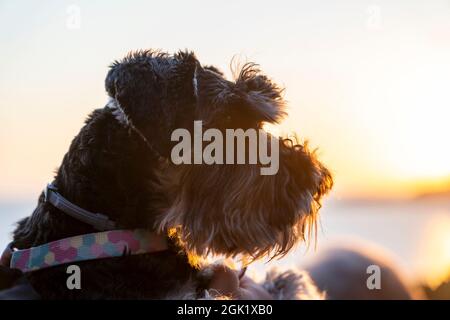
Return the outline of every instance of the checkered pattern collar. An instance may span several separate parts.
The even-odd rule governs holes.
[[[23,272],[29,272],[59,265],[79,262],[91,260],[149,253],[167,250],[168,246],[166,238],[162,236],[143,229],[136,229],[132,230],[116,230],[80,235],[51,242],[42,245],[21,250],[17,250],[9,246],[2,255],[2,263],[9,262],[10,268],[21,270]]]

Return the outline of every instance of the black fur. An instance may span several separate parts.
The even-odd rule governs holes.
[[[210,227],[227,220],[224,206],[255,208],[266,212],[260,215],[257,228],[272,228],[271,236],[261,244],[248,232],[248,239],[238,239],[231,229],[221,233],[210,249],[193,241],[192,245],[182,241],[191,239],[182,232],[190,232],[182,227],[174,237],[169,237],[170,249],[163,252],[90,261],[79,263],[82,271],[82,290],[68,290],[66,286],[67,273],[64,265],[30,273],[27,277],[38,293],[45,299],[141,299],[164,298],[175,293],[184,285],[192,283],[194,292],[200,296],[209,283],[190,259],[191,249],[203,253],[208,250],[226,255],[262,253],[274,248],[281,254],[290,249],[294,241],[305,236],[305,220],[315,217],[314,205],[331,188],[332,180],[330,174],[305,147],[287,144],[281,139],[280,176],[269,178],[253,178],[256,184],[241,192],[246,195],[243,204],[225,196],[229,193],[224,187],[239,188],[247,175],[255,172],[255,167],[247,166],[236,168],[211,168],[203,167],[204,171],[177,168],[167,163],[173,143],[169,138],[175,128],[191,128],[195,119],[202,119],[209,127],[228,128],[260,128],[263,122],[277,122],[284,114],[280,89],[252,65],[245,65],[235,81],[227,81],[215,67],[202,67],[192,53],[182,52],[172,55],[151,51],[138,51],[129,55],[121,61],[113,63],[105,81],[106,91],[123,112],[128,124],[117,121],[117,110],[106,108],[95,110],[88,118],[85,125],[74,139],[53,181],[61,194],[72,202],[90,211],[106,214],[123,228],[146,228],[157,232],[167,211],[175,206],[187,226],[204,223],[201,233],[208,233]],[[36,208],[31,216],[20,221],[14,233],[14,246],[20,249],[39,245],[55,240],[81,234],[96,232],[93,228],[70,217],[44,201],[42,194]],[[184,208],[174,202],[185,189],[189,189],[188,193],[183,194]],[[253,212],[243,212],[243,221],[251,224],[256,218],[246,217]],[[165,183],[161,177],[166,175],[180,178]],[[169,225],[163,227],[162,234],[169,234]],[[204,236],[199,233],[194,236],[201,240]],[[224,229],[227,225],[217,226]]]
[[[95,110],[71,145],[55,177],[55,184],[63,195],[72,202],[90,211],[104,213],[117,222],[124,228],[152,228],[153,218],[160,209],[167,206],[165,198],[150,186],[154,177],[153,171],[157,159],[138,135],[118,123],[109,109]],[[159,253],[108,259],[79,263],[82,271],[82,290],[68,290],[66,286],[67,275],[65,265],[31,273],[28,277],[31,283],[42,297],[55,299],[68,298],[98,299],[103,298],[115,299],[148,298],[160,298],[172,289],[177,287],[195,275],[195,269],[188,264],[186,255],[173,244],[171,250]],[[42,194],[37,207],[31,216],[22,220],[14,233],[14,245],[18,248],[26,248],[43,244],[55,240],[81,234],[96,232],[93,228],[72,218],[51,205],[44,202]]]

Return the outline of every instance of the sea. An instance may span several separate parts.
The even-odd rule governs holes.
[[[311,242],[308,248],[304,245],[300,244],[284,257],[277,260],[263,260],[252,263],[249,267],[249,272],[260,278],[269,267],[283,268],[298,267],[313,260],[322,249],[341,242],[351,243],[361,245],[369,244],[379,247],[392,257],[396,264],[405,275],[415,281],[432,285],[437,285],[450,274],[450,199],[427,199],[425,200],[391,201],[373,201],[369,200],[343,201],[334,200],[325,202],[320,212],[320,221],[318,225],[317,240]],[[11,233],[18,220],[31,214],[37,201],[0,202],[0,246],[6,246],[11,239]]]

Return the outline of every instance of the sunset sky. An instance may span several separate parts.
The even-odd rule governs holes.
[[[28,199],[36,196],[49,180],[89,111],[103,106],[107,100],[103,84],[108,65],[132,49],[161,48],[170,52],[186,48],[194,50],[202,63],[215,65],[230,75],[229,64],[233,56],[259,63],[264,71],[285,88],[291,117],[277,130],[288,133],[294,130],[300,137],[308,139],[335,174],[336,188],[333,195],[337,198],[362,197],[408,197],[419,193],[450,189],[450,1],[358,1],[293,1],[289,2],[237,1],[169,1],[122,1],[0,1],[0,199]]]

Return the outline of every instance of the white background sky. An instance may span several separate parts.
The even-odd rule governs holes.
[[[247,1],[11,1],[0,1],[0,199],[26,199],[36,196],[52,175],[88,113],[94,108],[103,107],[106,100],[103,83],[109,63],[133,49],[160,48],[170,52],[186,48],[194,50],[202,63],[216,65],[228,74],[230,61],[234,55],[259,63],[266,73],[286,88],[286,98],[289,102],[291,116],[282,127],[283,132],[293,130],[319,148],[321,157],[335,173],[337,185],[334,195],[338,197],[408,195],[419,187],[450,176],[449,126],[450,78],[450,1],[439,0],[421,1]]]

